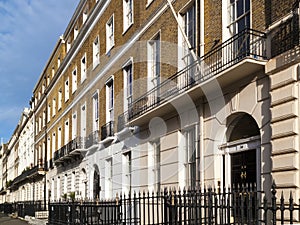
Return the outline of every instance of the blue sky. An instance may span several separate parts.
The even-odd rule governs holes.
[[[0,0],[0,77],[1,81],[0,92],[0,136],[4,141],[8,141],[18,122],[24,107],[29,107],[29,101],[32,95],[32,91],[60,35],[63,34],[80,0]]]

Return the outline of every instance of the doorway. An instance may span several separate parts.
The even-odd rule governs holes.
[[[260,182],[261,165],[260,146],[260,131],[258,126],[256,122],[253,117],[248,114],[244,113],[238,113],[240,114],[235,114],[228,118],[226,137],[227,142],[221,146],[221,150],[223,150],[223,185],[228,187],[235,188],[251,184],[253,185],[255,184],[259,190]]]
[[[257,182],[257,178],[256,173],[257,175],[256,160],[256,149],[251,149],[251,150],[239,152],[231,154],[231,183],[233,188],[245,186],[249,184],[256,184]]]
[[[255,120],[251,115],[244,113],[237,113],[230,116],[227,120],[226,143],[221,146],[221,150],[223,150],[223,185],[230,188],[230,199],[232,207],[231,215],[236,223],[244,224],[246,220],[254,222],[257,217],[257,209],[255,204],[259,197],[253,188],[255,186],[257,191],[261,191],[261,145],[260,130]]]

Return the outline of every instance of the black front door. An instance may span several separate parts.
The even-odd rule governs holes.
[[[236,187],[240,187],[246,184],[252,184],[256,183],[256,176],[257,172],[256,167],[256,149],[253,150],[245,151],[232,154],[231,157],[231,170],[232,172],[231,177],[231,181],[232,187],[238,188]]]
[[[251,221],[251,225],[252,223],[256,219],[257,215],[256,202],[257,200],[256,195],[253,190],[249,189],[249,184],[256,184],[257,181],[256,176],[257,172],[256,167],[256,149],[253,150],[245,151],[237,153],[231,154],[231,179],[233,191],[232,200],[233,212],[232,212],[235,222],[243,224]]]

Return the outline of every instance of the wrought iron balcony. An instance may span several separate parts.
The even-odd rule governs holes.
[[[84,142],[83,138],[79,137],[78,137],[74,139],[67,144],[62,147],[54,153],[54,162],[57,164],[63,163],[64,161],[69,160],[72,158],[76,157],[81,154],[81,152],[84,148]]]
[[[299,16],[297,12],[298,8],[299,10],[299,4],[296,9],[295,7],[293,10],[292,16],[291,16],[285,21],[270,31],[271,47],[271,56],[272,58],[277,56],[287,51],[292,49],[300,44],[299,39]]]
[[[53,169],[54,168],[53,159],[51,159],[48,161],[48,165],[46,166],[48,166],[48,170],[51,169]]]
[[[93,147],[91,146],[95,145],[99,143],[99,130],[97,130],[93,132],[86,138],[85,143],[85,147],[88,148]]]
[[[217,78],[221,74],[223,74],[234,66],[247,59],[253,60],[249,63],[255,64],[255,62],[264,61],[267,59],[266,52],[266,35],[264,33],[250,29],[245,29],[245,30],[234,36],[213,49],[198,60],[170,77],[162,82],[156,87],[152,89],[138,98],[132,103],[127,112],[125,112],[118,117],[118,131],[122,130],[127,123],[139,117],[149,111],[157,107],[163,103],[167,102],[181,94],[187,92],[195,86],[200,86],[200,84],[213,78]],[[225,75],[231,76],[232,79],[237,79],[234,73]],[[253,66],[246,72],[251,73],[255,66]],[[243,71],[247,68],[240,67],[240,71]]]
[[[107,138],[107,137],[111,137],[114,136],[114,121],[111,121],[101,127],[101,140],[103,140]]]
[[[124,129],[124,128],[129,121],[128,122],[129,117],[128,115],[128,111],[118,116],[118,123],[117,128],[118,132]]]
[[[12,188],[17,187],[18,187],[19,184],[29,179],[33,179],[39,176],[43,176],[45,173],[45,168],[43,163],[40,163],[44,160],[39,160],[39,165],[37,165],[29,169],[25,170],[18,176],[12,181]]]

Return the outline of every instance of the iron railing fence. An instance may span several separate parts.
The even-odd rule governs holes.
[[[53,202],[49,203],[49,216],[48,221],[49,225],[101,225],[127,224],[142,225],[176,225],[183,224],[196,225],[251,224],[270,224],[299,223],[300,219],[299,214],[300,211],[299,202],[294,201],[292,194],[289,199],[279,198],[276,195],[275,185],[269,194],[270,198],[267,200],[265,192],[257,191],[255,185],[247,185],[238,188],[225,190],[208,188],[202,190],[198,188],[193,190],[171,191],[166,190],[159,193],[142,192],[118,196],[114,200],[99,202]]]
[[[63,146],[58,150],[54,152],[54,162],[56,162],[65,157],[69,155],[75,150],[79,149],[83,149],[84,147],[84,141],[85,139],[81,137],[77,137],[65,145]]]
[[[15,205],[15,211],[19,217],[25,218],[25,216],[30,216],[35,217],[35,213],[39,211],[44,211],[46,210],[46,206],[44,202],[45,201],[25,201],[21,202],[16,202]]]
[[[7,203],[4,203],[0,204],[0,212],[2,212],[6,214],[11,214],[13,211],[13,204],[9,203],[5,202]]]
[[[266,46],[266,37],[265,33],[250,29],[245,29],[213,49],[197,61],[192,62],[186,67],[172,76],[163,81],[155,87],[144,94],[140,97],[133,101],[128,110],[119,116],[118,121],[118,131],[122,130],[128,121],[134,119],[176,96],[220,73],[243,60],[247,58],[262,60],[267,59]]]
[[[0,212],[7,214],[17,213],[18,217],[22,217],[25,218],[25,216],[32,216],[34,217],[36,212],[39,211],[45,211],[47,206],[44,201],[24,201],[22,202],[6,203],[0,204]]]

